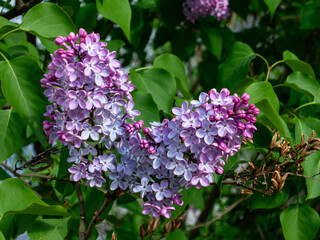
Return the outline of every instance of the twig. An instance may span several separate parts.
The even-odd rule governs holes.
[[[208,226],[214,222],[218,220],[228,213],[241,203],[246,200],[250,198],[252,196],[247,196],[245,197],[240,199],[235,202],[227,208],[221,213],[216,216],[216,217],[209,221],[204,223],[201,223],[187,230],[190,231],[204,226]]]
[[[32,0],[25,3],[24,4],[23,0],[16,0],[16,2],[15,7],[10,10],[2,15],[2,17],[9,19],[15,18],[16,17],[26,12],[31,8],[41,2],[43,1],[41,0]]]
[[[78,234],[79,240],[83,240],[85,239],[85,235],[86,217],[85,206],[84,197],[82,193],[81,186],[79,183],[75,183],[74,186],[78,198],[80,209],[80,217],[79,230]]]
[[[29,187],[39,198],[43,198],[42,197],[37,191],[33,189],[31,185],[28,183],[27,182],[24,178],[20,176],[20,174],[15,173],[13,169],[8,165],[6,163],[2,162],[1,165],[2,166],[11,173],[15,176],[22,180],[28,188]]]
[[[95,225],[100,219],[101,214],[102,214],[109,204],[113,202],[120,194],[123,191],[120,191],[120,192],[116,190],[113,194],[110,194],[108,191],[105,195],[105,197],[106,197],[104,202],[100,209],[96,212],[95,213],[90,223],[84,238],[86,240],[88,240],[91,235],[92,230]]]

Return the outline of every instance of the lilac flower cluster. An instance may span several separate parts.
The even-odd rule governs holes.
[[[184,10],[184,14],[188,20],[192,22],[193,23],[200,17],[213,16],[217,18],[218,20],[222,19],[226,19],[229,15],[229,7],[228,9],[229,1],[227,0],[187,0],[183,5]]]
[[[152,213],[154,217],[163,216],[169,218],[175,208],[173,204],[182,205],[181,194],[183,187],[187,189],[193,185],[197,188],[209,186],[214,180],[213,173],[222,174],[225,161],[240,149],[241,141],[252,137],[256,128],[254,124],[259,111],[254,104],[248,105],[249,97],[246,93],[240,98],[236,94],[231,96],[227,89],[222,89],[220,93],[213,89],[207,94],[201,93],[199,99],[183,103],[181,108],[172,108],[175,117],[170,121],[166,119],[161,123],[156,122],[150,123],[151,128],[143,128],[144,124],[141,120],[135,122],[135,117],[140,114],[134,107],[131,94],[134,88],[124,71],[120,69],[120,62],[114,59],[116,53],[107,51],[105,42],[100,42],[99,35],[94,33],[89,34],[81,28],[78,34],[71,33],[68,37],[58,37],[54,42],[65,47],[56,51],[49,66],[49,73],[41,80],[42,86],[47,88],[44,93],[52,104],[48,106],[45,114],[50,120],[44,121],[44,131],[49,137],[51,143],[58,140],[69,147],[70,158],[66,159],[74,164],[69,169],[72,181],[84,181],[91,187],[101,187],[106,181],[106,175],[110,179],[110,191],[118,189],[140,195],[145,201],[143,205],[143,214]]]
[[[213,89],[208,94],[201,93],[199,99],[191,101],[190,107],[187,101],[183,103],[181,108],[172,108],[175,118],[170,121],[165,119],[162,123],[152,122],[150,128],[143,128],[143,136],[129,123],[126,128],[130,135],[128,140],[122,139],[119,145],[119,151],[122,155],[122,163],[117,166],[118,173],[113,173],[109,175],[113,181],[111,185],[111,191],[119,187],[124,190],[128,187],[131,192],[140,194],[145,200],[143,214],[151,213],[156,217],[162,216],[170,218],[170,211],[174,210],[173,204],[182,205],[181,194],[183,187],[187,189],[193,185],[197,188],[209,186],[214,180],[212,173],[223,174],[223,167],[229,156],[234,155],[240,148],[242,139],[252,138],[257,128],[253,125],[256,121],[255,115],[260,113],[253,103],[248,106],[249,96],[244,93],[240,99],[237,95],[230,96],[228,89],[223,89],[220,93]]]
[[[128,119],[133,119],[141,113],[133,109],[134,105],[131,94],[134,88],[124,71],[120,69],[120,62],[115,59],[116,52],[110,52],[105,48],[108,43],[100,42],[100,35],[93,33],[89,34],[83,29],[79,29],[79,34],[70,33],[69,37],[58,37],[55,41],[56,45],[65,47],[58,50],[51,56],[52,60],[48,66],[49,72],[41,81],[43,87],[47,88],[44,93],[53,104],[48,106],[45,114],[51,121],[43,121],[43,129],[50,138],[50,143],[59,140],[70,148],[70,157],[67,161],[75,163],[69,169],[72,180],[77,181],[86,179],[88,185],[101,187],[106,181],[101,172],[116,171],[116,159],[114,153],[108,154],[104,153],[103,149],[110,150],[117,141],[126,135],[125,126]],[[142,121],[134,125],[139,129],[143,126]]]

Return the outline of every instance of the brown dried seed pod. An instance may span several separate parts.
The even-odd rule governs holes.
[[[116,235],[113,231],[111,240],[117,240],[117,239]]]
[[[166,233],[172,232],[171,231],[172,227],[172,221],[170,221],[166,224],[165,224],[164,228]]]
[[[156,218],[158,219],[155,219],[155,221],[152,227],[152,230],[153,232],[157,229],[160,224],[160,218]]]
[[[270,145],[270,149],[272,150],[276,148],[276,144],[275,146],[276,142],[276,141],[279,135],[279,131],[277,131],[272,138]]]
[[[147,228],[147,232],[145,233],[150,234],[152,231],[152,227],[154,223],[155,219],[153,217],[149,216],[149,224]]]
[[[313,130],[311,135],[308,140],[309,144],[313,139],[314,137],[316,132],[314,131],[316,130]]]
[[[306,155],[305,155],[308,148],[308,146],[305,146],[300,155],[302,155],[300,156],[304,158]]]
[[[140,227],[140,237],[143,238],[144,238],[145,235],[144,222],[143,222]]]
[[[305,142],[305,135],[303,133],[301,136],[301,140],[300,145],[303,145]]]
[[[271,180],[275,188],[278,190],[279,185],[277,180],[273,178]]]
[[[241,194],[253,194],[253,192],[249,190],[245,189],[241,189]]]

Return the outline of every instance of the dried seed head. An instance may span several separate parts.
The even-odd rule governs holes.
[[[160,218],[157,218],[157,220],[156,218],[152,227],[152,232],[153,232],[157,229],[160,224]]]
[[[311,143],[311,141],[312,141],[314,137],[316,132],[314,131],[316,130],[313,130],[311,135],[308,140],[309,143]]]
[[[117,239],[116,235],[113,231],[111,240],[117,240]]]
[[[171,232],[172,226],[172,221],[169,221],[166,225],[165,223],[164,229],[166,233],[167,233]]]
[[[140,227],[140,237],[143,239],[145,235],[144,222],[143,222]]]
[[[279,135],[279,131],[277,131],[272,138],[270,145],[270,149],[272,150],[276,148],[277,146],[276,145],[276,141]]]

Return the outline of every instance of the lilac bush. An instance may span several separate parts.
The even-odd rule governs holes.
[[[227,0],[187,0],[183,5],[184,10],[184,14],[188,20],[192,22],[193,23],[200,17],[212,16],[217,18],[218,20],[222,19],[226,19],[229,15],[229,7],[228,9],[229,1]]]
[[[49,65],[50,70],[41,81],[43,87],[46,87],[45,93],[52,105],[48,105],[46,115],[50,120],[44,121],[44,131],[49,136],[51,144],[57,140],[68,146],[70,155],[68,162],[74,163],[69,169],[71,180],[84,182],[91,187],[102,187],[108,177],[110,181],[109,189],[114,192],[117,188],[139,195],[144,199],[143,210],[144,214],[152,213],[154,217],[164,216],[169,219],[171,211],[176,209],[172,204],[183,205],[181,190],[193,187],[199,188],[208,186],[214,181],[213,174],[221,175],[226,161],[240,149],[242,141],[252,137],[256,129],[254,124],[259,111],[254,104],[248,105],[249,97],[245,92],[240,99],[237,94],[231,95],[227,89],[223,89],[219,92],[214,88],[208,93],[201,93],[198,100],[183,103],[181,108],[175,107],[171,110],[175,117],[171,120],[165,119],[162,123],[152,122],[150,128],[143,128],[144,124],[142,120],[135,121],[135,117],[141,113],[134,109],[134,103],[131,94],[135,87],[128,78],[124,71],[120,69],[120,62],[114,59],[117,53],[110,52],[105,48],[107,44],[99,41],[99,34],[88,34],[81,28],[78,34],[71,33],[67,38],[59,37],[55,40],[55,44],[64,46],[51,55],[52,61]]]

